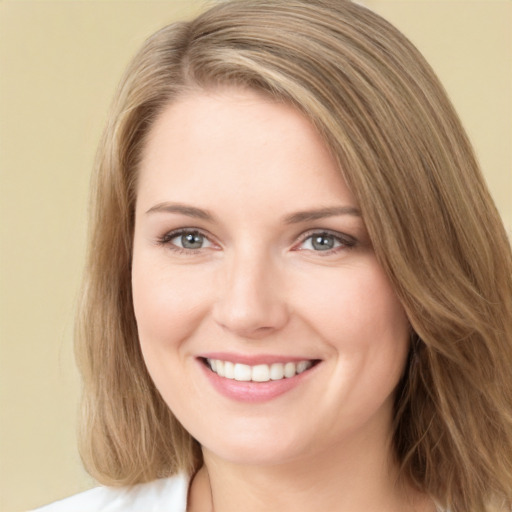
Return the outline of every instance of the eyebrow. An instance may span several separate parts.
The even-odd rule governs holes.
[[[361,213],[359,209],[351,206],[341,206],[339,207],[328,207],[297,212],[285,216],[283,221],[287,224],[295,224],[304,222],[313,221],[335,216],[348,215],[361,217]],[[212,222],[215,221],[215,217],[210,211],[191,206],[175,203],[163,202],[151,207],[145,214],[160,212],[169,213],[175,213]]]
[[[149,209],[146,213],[147,214],[159,212],[172,213],[176,213],[208,221],[214,221],[215,219],[214,215],[207,210],[202,209],[190,206],[174,203],[164,202],[156,205]]]
[[[288,215],[284,219],[286,224],[294,224],[304,222],[313,221],[330,217],[346,215],[361,217],[361,213],[359,209],[351,206],[342,206],[340,207],[329,207],[298,212]]]

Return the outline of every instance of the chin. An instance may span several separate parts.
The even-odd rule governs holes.
[[[312,438],[309,443],[304,442],[304,434],[296,431],[289,432],[286,428],[279,429],[272,426],[265,429],[260,429],[253,432],[247,430],[236,433],[223,432],[222,438],[209,439],[202,445],[207,455],[221,459],[237,465],[275,465],[284,464],[311,454],[314,446]]]

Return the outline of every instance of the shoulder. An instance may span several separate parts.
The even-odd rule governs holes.
[[[34,510],[33,512],[157,512],[186,512],[189,479],[186,475],[181,474],[170,478],[161,479],[128,487],[115,488],[111,487],[98,487],[75,495]]]

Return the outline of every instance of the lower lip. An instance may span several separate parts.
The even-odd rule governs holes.
[[[311,368],[290,378],[284,378],[279,380],[263,382],[256,382],[238,381],[221,377],[210,369],[201,361],[199,361],[202,370],[212,385],[221,395],[234,400],[242,402],[263,402],[271,400],[291,390],[300,384],[303,380],[308,378],[309,374],[314,371],[319,364],[315,365]]]

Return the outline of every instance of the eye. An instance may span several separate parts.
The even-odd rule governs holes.
[[[334,234],[334,233],[323,231],[308,234],[307,233],[298,247],[299,250],[306,250],[318,252],[334,252],[339,249],[347,249],[356,246],[356,240],[351,236],[339,233]]]
[[[163,236],[159,241],[160,244],[168,246],[170,249],[178,251],[196,251],[207,248],[213,247],[213,245],[207,237],[199,231],[190,229],[183,229],[178,231],[174,231]]]
[[[198,249],[203,248],[204,244],[208,244],[208,240],[204,236],[198,232],[185,232],[180,235],[176,236],[169,241],[180,247],[187,249]]]

